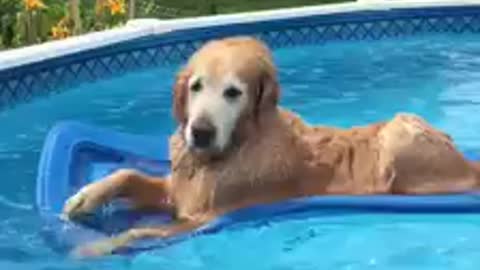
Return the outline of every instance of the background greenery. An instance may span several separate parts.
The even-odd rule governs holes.
[[[245,11],[262,10],[276,8],[301,6],[322,4],[349,1],[347,0],[239,0],[235,1],[231,0],[149,0],[143,1],[137,0],[137,5],[139,8],[139,12],[137,15],[141,17],[158,17],[162,18],[169,17],[172,15],[167,12],[162,12],[162,8],[166,7],[179,11],[176,15],[181,17],[188,16],[204,15],[226,13],[232,13]],[[142,8],[149,5],[157,7],[158,9],[149,10]]]
[[[52,30],[63,18],[70,29],[69,34],[79,34],[91,31],[96,31],[117,26],[127,21],[129,17],[142,18],[164,18],[162,19],[229,13],[287,7],[313,5],[349,1],[347,0],[222,0],[124,0],[127,11],[123,14],[112,15],[107,12],[101,14],[95,13],[95,4],[101,0],[78,0],[78,8],[80,15],[81,28],[73,29],[72,24],[74,24],[70,14],[69,4],[72,0],[42,0],[49,8],[32,12],[26,12],[23,0],[0,0],[0,49],[22,46],[42,42],[52,39]],[[133,13],[128,9],[129,5],[134,5]]]

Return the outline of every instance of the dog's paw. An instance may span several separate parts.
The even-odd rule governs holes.
[[[77,247],[69,254],[73,257],[78,259],[87,258],[92,258],[104,256],[111,255],[120,248],[127,246],[131,241],[135,240],[135,236],[129,231],[126,232],[114,237],[83,245]]]
[[[99,197],[94,190],[94,185],[87,185],[81,189],[74,195],[67,200],[65,204],[63,209],[62,218],[68,220],[76,218],[76,217],[91,213],[98,207],[100,206],[101,202]]]
[[[84,245],[77,247],[72,251],[71,250],[70,256],[77,259],[94,258],[108,255],[112,254],[112,253],[116,248],[113,242],[108,240],[103,240],[105,241],[101,241]]]

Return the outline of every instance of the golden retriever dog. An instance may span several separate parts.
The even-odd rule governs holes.
[[[348,129],[309,126],[298,116],[278,106],[280,90],[276,71],[269,48],[258,40],[248,37],[232,37],[209,42],[195,52],[178,75],[174,87],[173,111],[179,127],[169,141],[172,164],[171,174],[163,179],[156,178],[131,170],[120,170],[97,182],[87,185],[67,201],[63,215],[72,219],[86,213],[115,198],[127,198],[138,208],[166,211],[174,217],[175,222],[160,227],[134,228],[108,239],[78,247],[74,252],[81,256],[97,256],[110,253],[139,239],[167,237],[198,228],[220,215],[239,208],[305,196],[337,194],[355,195],[378,194],[425,194],[462,192],[477,188],[479,180],[479,167],[477,163],[467,161],[455,147],[450,137],[434,128],[416,115],[400,114],[388,121],[367,126]]]

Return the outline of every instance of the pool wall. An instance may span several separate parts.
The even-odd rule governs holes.
[[[124,27],[18,49],[0,52],[0,111],[31,100],[36,97],[57,93],[81,84],[120,75],[124,73],[158,66],[177,64],[185,60],[202,44],[211,39],[234,35],[253,35],[263,40],[273,48],[277,48],[310,44],[321,44],[334,41],[371,40],[394,38],[431,33],[480,33],[480,1],[452,1],[364,0],[359,2],[256,12],[172,20],[142,19],[131,21]]]

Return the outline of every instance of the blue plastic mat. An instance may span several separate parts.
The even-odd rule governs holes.
[[[133,168],[149,174],[160,176],[168,174],[170,169],[168,150],[168,137],[141,136],[122,133],[73,122],[63,122],[54,127],[47,136],[42,153],[38,171],[36,204],[45,224],[42,233],[50,247],[60,252],[67,252],[77,245],[105,237],[135,226],[164,224],[171,218],[160,213],[154,215],[129,211],[127,203],[116,201],[106,206],[77,223],[67,222],[58,219],[65,200],[86,184],[98,179],[119,168]],[[361,211],[378,212],[437,213],[459,213],[480,212],[480,193],[464,193],[460,194],[428,196],[395,196],[391,195],[373,196],[323,196],[295,199],[273,204],[263,205],[242,209],[221,217],[209,224],[190,233],[167,239],[144,241],[126,249],[122,252],[132,252],[165,246],[199,234],[213,233],[225,227],[247,221],[290,218],[295,214],[323,211],[327,214],[334,212],[348,213]],[[480,160],[480,156],[472,151],[464,154],[471,160]]]

